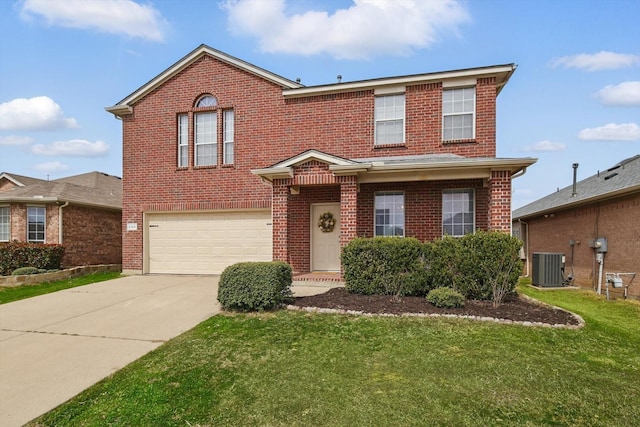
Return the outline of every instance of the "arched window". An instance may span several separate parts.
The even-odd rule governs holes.
[[[197,107],[213,107],[217,105],[217,99],[214,97],[210,95],[207,95],[203,96],[197,101],[196,106]]]

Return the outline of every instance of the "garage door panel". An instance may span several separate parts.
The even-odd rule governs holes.
[[[253,211],[247,212],[203,213],[168,213],[148,215],[148,272],[153,273],[192,274],[220,274],[228,265],[244,261],[270,261],[272,257],[272,231],[270,211]]]

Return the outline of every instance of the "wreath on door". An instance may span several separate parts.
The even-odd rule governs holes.
[[[326,212],[321,214],[317,224],[321,231],[326,233],[334,231],[336,220],[331,212]]]

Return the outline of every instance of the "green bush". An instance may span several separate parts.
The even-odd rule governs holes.
[[[292,292],[290,288],[292,283],[291,267],[283,262],[275,261],[273,262],[247,262],[234,264],[226,268],[221,275],[218,287],[218,300],[225,310],[250,311],[266,310],[274,308],[292,298]]]
[[[10,274],[15,276],[18,275],[30,275],[37,274],[41,273],[41,270],[35,267],[22,267],[14,270],[14,271]]]
[[[341,259],[345,284],[345,288],[348,292],[367,295],[380,294],[401,296],[406,295],[426,295],[426,287],[427,283],[424,265],[424,246],[415,238],[379,237],[371,239],[358,238],[351,241],[343,248]]]
[[[15,269],[26,266],[31,266],[36,268],[49,270],[52,269],[60,269],[65,250],[62,245],[54,244],[42,244],[13,241],[11,242],[0,243],[0,275],[10,275]]]
[[[431,290],[426,297],[427,301],[437,307],[442,308],[458,308],[464,306],[464,296],[460,293],[450,288],[444,287],[440,287]]]

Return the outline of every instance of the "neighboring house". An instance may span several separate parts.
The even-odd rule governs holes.
[[[496,98],[515,70],[513,64],[306,87],[207,46],[202,45],[108,110],[123,123],[123,270],[134,273],[220,273],[227,265],[244,260],[282,260],[291,264],[295,273],[341,270],[340,249],[357,236],[412,236],[426,242],[448,234],[459,236],[481,228],[510,232],[511,179],[536,161],[530,158],[496,158]],[[335,224],[320,220],[330,213]]]
[[[597,289],[599,280],[603,294],[606,287],[606,273],[638,273],[636,278],[629,274],[619,275],[624,287],[615,291],[621,293],[628,284],[628,295],[636,298],[640,296],[640,155],[636,155],[589,177],[518,209],[513,212],[513,232],[524,241],[524,254],[526,258],[525,274],[533,274],[533,253],[565,253],[565,275],[573,274],[575,285]],[[600,276],[600,258],[602,262],[602,276]]]
[[[4,172],[0,174],[0,242],[17,240],[27,242],[53,244],[63,244],[65,248],[63,267],[103,264],[122,264],[122,179],[99,172],[94,172],[48,181]]]

